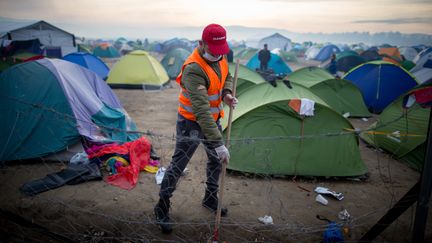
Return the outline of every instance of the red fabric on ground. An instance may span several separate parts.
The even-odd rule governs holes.
[[[85,148],[85,150],[89,159],[94,158],[92,157],[97,157],[98,154],[96,153],[101,150],[102,150],[102,148],[111,146],[115,145],[119,145],[116,143],[111,143],[109,144],[97,145],[93,145],[87,148]]]
[[[129,152],[129,148],[130,146],[134,141],[130,142],[128,142],[121,145],[115,143],[102,146],[101,147],[99,150],[92,152],[89,151],[88,154],[88,158],[91,159],[96,157],[100,157],[104,155],[111,154],[128,154]]]
[[[123,189],[129,190],[133,189],[136,185],[138,181],[140,171],[149,163],[151,146],[150,142],[146,138],[142,137],[134,141],[130,142],[124,144],[127,149],[128,147],[130,160],[130,165],[126,167],[118,167],[118,173],[107,178],[107,182],[111,184],[119,187]]]
[[[107,180],[108,183],[119,187],[123,189],[129,190],[133,189],[136,185],[138,181],[140,171],[144,169],[145,166],[149,164],[151,149],[151,144],[145,137],[141,137],[136,140],[122,144],[123,145],[114,144],[107,146],[102,147],[99,151],[88,155],[89,158],[99,157],[108,154],[129,154],[130,161],[130,165],[125,167],[117,167],[117,174],[108,177]]]

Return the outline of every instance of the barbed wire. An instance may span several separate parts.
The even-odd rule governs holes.
[[[374,127],[370,127],[366,129],[357,129],[341,128],[347,130],[343,131],[336,131],[319,133],[309,134],[282,136],[266,136],[242,138],[230,138],[231,141],[241,141],[246,144],[261,140],[291,140],[310,139],[322,137],[343,136],[355,134],[356,135],[363,133],[371,132],[390,125],[406,117],[409,113],[414,112],[419,109],[422,107],[415,107],[406,111],[408,113],[404,113],[392,120]],[[139,130],[133,131],[111,126],[106,126],[98,124],[97,127],[112,131],[134,134],[139,134],[142,136],[148,136],[154,138],[164,138],[179,139],[185,141],[197,141],[201,142],[205,141],[214,142],[216,141],[209,139],[201,139],[196,137],[182,136],[178,136],[174,135],[170,136],[148,131],[141,131]],[[67,120],[73,121],[78,120],[84,123],[95,125],[92,121],[84,120],[77,118],[72,114],[62,113],[50,107],[48,107],[42,104],[36,104],[27,102],[21,99],[17,99],[16,97],[6,96],[7,98],[26,105],[46,111],[51,112]],[[400,134],[400,136],[422,136],[426,137],[426,134]],[[32,113],[18,112],[16,118],[18,119],[19,114],[30,114]],[[384,133],[376,135],[389,135]]]
[[[122,212],[123,216],[119,216],[87,210],[69,203],[54,199],[41,199],[39,203],[44,203],[60,205],[74,213],[84,215],[89,220],[98,220],[93,217],[99,217],[104,219],[104,226],[97,222],[93,222],[90,230],[94,231],[96,238],[100,236],[103,239],[152,239],[148,237],[154,234],[152,231],[144,227],[147,225],[154,226],[156,222],[149,215],[143,220],[130,220],[129,217],[136,217],[136,215],[127,215],[127,211]],[[315,233],[322,233],[326,228],[327,224],[315,224],[307,225],[290,223],[282,224],[274,224],[269,227],[256,222],[242,221],[230,221],[224,220],[221,225],[226,233],[235,233],[229,229],[234,227],[242,229],[244,231],[266,233],[274,234],[276,232],[289,233],[290,237],[294,239],[307,239],[307,235]],[[71,221],[66,221],[65,229],[60,227],[56,234],[67,236],[72,236],[84,239],[92,236],[84,233],[78,233],[87,226],[85,224],[81,225],[79,222]],[[210,236],[213,228],[209,227],[213,224],[213,220],[204,220],[200,222],[174,222],[175,227],[189,227],[192,229],[195,227],[200,226],[207,229],[205,233]],[[354,229],[361,226],[367,226],[370,224],[362,220],[376,214],[385,212],[388,208],[382,207],[359,216],[352,221],[350,226]],[[122,230],[118,228],[126,228],[142,236],[135,236],[136,238],[129,237],[121,235],[116,236],[115,232],[120,233]],[[39,221],[44,224],[50,224],[51,218]],[[102,233],[112,235],[103,237]],[[138,230],[135,229],[140,226],[144,226]],[[126,227],[115,226],[119,224]],[[72,231],[75,233],[67,233]],[[187,239],[188,236],[183,239]]]
[[[175,231],[168,237],[159,233],[153,213],[153,208],[158,198],[158,186],[154,185],[154,179],[146,174],[140,176],[140,183],[133,191],[124,191],[99,182],[89,182],[85,184],[57,189],[28,198],[19,194],[18,188],[25,181],[42,177],[48,173],[56,172],[67,164],[60,160],[53,162],[41,157],[42,164],[31,164],[19,163],[13,166],[0,166],[2,199],[1,208],[5,208],[45,226],[53,232],[76,241],[91,242],[113,241],[120,242],[205,242],[211,238],[213,232],[214,216],[199,211],[200,202],[205,186],[205,175],[202,161],[207,159],[204,146],[200,146],[188,166],[191,170],[180,180],[173,198],[174,204],[171,212]],[[391,207],[405,188],[395,184],[392,174],[393,156],[383,155],[377,147],[373,147],[376,154],[377,176],[391,197],[378,206],[354,211],[362,213],[354,215],[351,221],[345,222],[337,219],[337,213],[342,205],[347,208],[357,205],[354,198],[348,199],[346,203],[339,203],[332,201],[329,209],[319,207],[311,195],[302,190],[303,204],[307,208],[297,212],[293,205],[299,206],[299,202],[292,202],[290,196],[297,194],[285,192],[286,188],[295,191],[297,184],[307,187],[323,184],[338,187],[339,181],[329,181],[317,178],[310,180],[299,178],[294,185],[289,185],[290,181],[267,175],[250,174],[238,176],[229,176],[228,185],[225,189],[230,191],[226,203],[234,209],[231,216],[221,221],[222,236],[229,242],[316,242],[321,240],[327,224],[312,218],[316,214],[326,214],[341,225],[347,224],[356,235],[351,238],[346,236],[346,242],[354,241]],[[276,143],[282,140],[310,139],[354,135],[373,130],[369,128],[361,130],[332,132],[299,136],[274,136],[247,138],[230,138],[233,143],[250,144],[260,142]],[[176,140],[192,139],[188,137],[178,137],[146,131],[136,131],[142,136],[149,136],[161,159],[161,163],[166,165],[173,151]],[[413,211],[411,211],[407,230],[403,228],[408,224],[402,220],[400,224],[392,227],[392,234],[386,235],[387,239],[400,239],[396,237],[408,237],[412,225]],[[76,119],[73,115],[60,113],[51,108],[38,104],[29,105],[55,113],[63,119],[72,121]],[[273,225],[264,225],[258,221],[257,216],[273,215],[275,220]],[[236,205],[236,201],[243,197],[247,197],[258,202],[249,202],[245,205]],[[265,153],[261,159],[266,166],[272,166],[270,157]],[[405,117],[401,117],[375,128],[382,128]],[[258,195],[249,195],[248,187],[259,186],[253,190]],[[15,225],[15,231],[24,232],[25,226]],[[21,112],[17,116],[30,116],[34,113]],[[91,190],[95,190],[94,194],[102,198],[92,198]],[[55,140],[55,135],[52,130],[48,136]],[[194,212],[200,216],[187,215]],[[117,129],[104,126],[104,129]],[[186,194],[178,198],[179,193]],[[42,143],[34,146],[44,146]],[[58,195],[55,190],[61,190]],[[244,199],[240,201],[246,203]]]

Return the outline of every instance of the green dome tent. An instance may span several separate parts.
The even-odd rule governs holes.
[[[335,77],[329,73],[329,72],[322,68],[311,66],[312,67],[307,67],[301,68],[289,74],[288,77],[289,80],[292,81],[305,85],[307,85],[304,83],[310,83],[314,84],[328,79],[332,79]]]
[[[235,54],[235,57],[236,59],[247,60],[247,61],[255,55],[259,50],[254,48],[246,48]]]
[[[298,62],[297,55],[298,54],[294,51],[292,50],[288,52],[286,51],[280,51],[279,55],[280,55],[285,62],[296,62],[294,63]]]
[[[172,79],[176,79],[176,78],[181,71],[182,67],[182,66],[185,61],[191,54],[191,52],[186,50],[182,48],[177,48],[169,51],[164,57],[161,61],[161,63],[167,72],[169,77]]]
[[[231,50],[232,50],[235,57],[238,57],[238,54],[242,52],[247,48],[243,46],[238,46],[236,47],[232,47]]]
[[[77,44],[77,51],[80,52],[90,53],[91,54],[92,52],[90,47],[84,44]]]
[[[120,57],[120,55],[118,51],[112,46],[106,43],[103,43],[95,48],[93,51],[93,55],[104,58],[115,58]]]
[[[365,174],[367,170],[361,159],[358,144],[358,139],[354,133],[347,133],[343,130],[352,128],[350,122],[332,109],[323,101],[305,88],[294,83],[290,90],[282,81],[278,81],[276,87],[263,83],[250,87],[238,97],[239,103],[234,111],[231,129],[230,162],[227,167],[232,170],[262,174],[286,175],[321,176],[357,176]],[[316,102],[313,116],[303,118],[293,109],[288,105],[291,100],[307,98]],[[228,115],[221,121],[226,134]],[[225,111],[228,114],[227,107]]]
[[[163,66],[152,56],[148,52],[138,50],[129,53],[121,58],[114,66],[111,70],[108,76],[107,83],[113,88],[142,88],[146,90],[158,90],[162,89],[164,85],[168,84],[169,78]]]
[[[365,58],[364,58],[357,53],[353,51],[342,51],[344,52],[337,53],[336,56],[336,66],[338,71],[344,72],[344,73],[361,64],[366,62]]]
[[[424,159],[426,148],[426,137],[428,128],[430,108],[424,108],[416,103],[408,108],[404,108],[404,96],[401,96],[384,110],[380,115],[377,121],[368,128],[368,132],[361,133],[360,136],[365,142],[381,148],[395,155],[397,159],[400,159],[416,170],[421,171],[423,167]],[[428,82],[418,86],[412,90],[416,90],[427,87],[431,90],[432,82]],[[412,92],[411,90],[408,94]]]
[[[409,71],[417,65],[413,62],[408,60],[405,60],[400,63],[400,64],[405,70]]]
[[[251,70],[244,65],[240,64],[239,63],[238,75],[236,91],[237,96],[241,94],[244,90],[251,86],[262,83],[267,82],[256,72]],[[229,63],[229,70],[232,76],[235,72],[235,64],[233,63]]]
[[[302,85],[312,91],[316,95],[322,99],[335,110],[342,114],[349,113],[349,117],[370,117],[371,114],[364,103],[361,92],[355,85],[348,81],[343,79],[336,79],[324,69],[316,67],[306,67],[295,71],[288,76],[289,81]]]

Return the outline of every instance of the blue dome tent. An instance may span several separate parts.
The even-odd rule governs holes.
[[[337,46],[333,45],[325,45],[327,46],[322,47],[317,55],[314,59],[319,61],[323,62],[329,59],[330,59],[331,55],[334,54],[335,54],[340,52],[340,50]]]
[[[109,70],[108,66],[101,60],[97,57],[91,54],[83,52],[74,52],[76,53],[71,53],[63,57],[64,60],[77,64],[86,68],[96,73],[101,78],[105,80],[108,76]]]
[[[375,113],[379,113],[385,109],[386,107],[400,96],[418,84],[414,77],[406,70],[392,63],[383,61],[373,61],[358,66],[353,69],[342,78],[352,82],[361,90],[365,103],[371,112]]]
[[[268,64],[268,68],[273,70],[275,74],[282,75],[282,76],[288,74],[292,72],[291,68],[283,61],[281,57],[273,53],[271,53],[271,58]],[[249,68],[255,71],[256,69],[260,67],[260,62],[258,58],[258,53],[256,53],[248,62],[246,65]]]

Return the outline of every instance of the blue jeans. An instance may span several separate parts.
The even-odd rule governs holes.
[[[219,176],[221,171],[222,164],[216,153],[213,144],[205,140],[205,137],[201,130],[200,126],[197,122],[186,119],[179,114],[178,117],[176,127],[176,147],[169,166],[166,171],[162,181],[159,194],[160,198],[169,199],[176,188],[177,183],[181,175],[201,141],[205,147],[205,148],[208,159],[206,171],[207,179],[206,183],[208,192],[217,193]],[[221,130],[221,128],[218,121],[217,123],[219,130]]]

